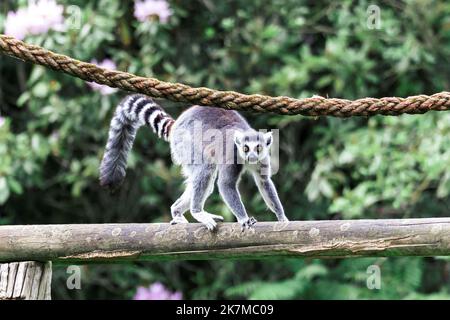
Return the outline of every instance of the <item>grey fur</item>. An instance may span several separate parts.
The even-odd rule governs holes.
[[[111,122],[106,149],[100,167],[100,185],[113,189],[119,186],[122,182],[126,174],[127,158],[133,144],[137,131],[142,125],[149,125],[158,136],[167,140],[169,136],[171,127],[174,121],[164,110],[149,97],[142,95],[131,95],[124,98],[117,108]]]
[[[207,198],[212,192],[216,176],[220,195],[242,226],[248,228],[257,221],[253,218],[248,216],[238,190],[238,186],[241,174],[246,169],[252,173],[260,191],[267,205],[276,215],[279,221],[288,221],[285,215],[275,187],[270,177],[270,160],[268,150],[271,146],[265,144],[267,136],[251,128],[244,118],[235,111],[209,107],[194,106],[183,113],[176,121],[172,129],[170,141],[173,162],[182,166],[182,171],[186,178],[186,192],[170,207],[173,218],[172,223],[180,223],[187,222],[183,215],[190,209],[191,213],[196,220],[203,223],[210,229],[214,229],[216,225],[215,220],[222,220],[222,217],[205,212],[204,205]],[[260,152],[265,155],[252,164],[248,163],[249,157],[242,153],[242,149],[246,144],[263,145],[264,151]],[[208,130],[217,131],[223,137],[222,141],[215,139],[209,139]],[[200,123],[203,136],[197,135],[194,127]],[[249,150],[248,154],[255,156],[254,150]],[[219,155],[223,156],[220,162],[216,160]],[[237,135],[240,139],[240,145],[236,140]]]
[[[166,114],[150,99],[144,96],[134,95],[127,98],[119,105],[112,121],[106,151],[100,169],[100,179],[102,184],[115,186],[125,178],[126,158],[132,146],[137,129],[145,123],[150,124],[156,133],[170,142],[172,158],[175,164],[181,165],[183,174],[186,178],[186,189],[180,198],[171,206],[172,224],[188,222],[184,215],[189,209],[192,216],[211,230],[216,227],[216,221],[222,221],[223,217],[205,212],[204,207],[206,200],[213,191],[216,179],[220,195],[243,228],[250,228],[257,220],[248,216],[238,190],[240,176],[244,170],[250,171],[266,204],[276,215],[279,221],[288,221],[271,178],[270,158],[269,151],[272,140],[271,134],[260,133],[251,128],[244,118],[235,111],[210,107],[194,106],[187,110],[175,121]],[[144,120],[136,114],[136,105],[142,103],[143,99],[148,102],[150,110],[156,109]],[[161,112],[164,121],[163,125],[154,122],[157,116],[151,116],[155,112]]]

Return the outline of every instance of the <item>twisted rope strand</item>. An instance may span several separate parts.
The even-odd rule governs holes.
[[[90,63],[83,62],[64,55],[55,53],[38,46],[25,43],[12,37],[0,34],[0,51],[7,55],[26,61],[45,66],[91,82],[144,94],[157,98],[163,98],[173,101],[238,110],[252,110],[258,112],[272,112],[285,115],[326,116],[346,117],[353,116],[391,115],[410,114],[421,114],[432,110],[437,111],[445,111],[450,109],[450,92],[437,93],[430,96],[424,95],[412,96],[405,98],[390,97],[378,98],[365,98],[352,101],[343,99],[316,97],[297,99],[283,96],[273,97],[258,94],[248,95],[232,91],[219,91],[204,87],[194,88],[183,84],[166,82],[153,78],[140,77],[130,73],[102,68]]]

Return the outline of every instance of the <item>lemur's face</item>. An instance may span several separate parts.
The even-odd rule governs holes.
[[[243,132],[235,131],[234,141],[236,146],[239,154],[242,159],[249,163],[254,164],[260,161],[269,156],[270,147],[272,143],[272,132],[264,133],[251,131],[247,132]]]

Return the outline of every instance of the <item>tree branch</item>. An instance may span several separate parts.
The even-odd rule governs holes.
[[[283,256],[288,257],[311,257],[316,258],[335,257],[382,256],[435,256],[450,255],[450,218],[426,218],[418,219],[343,220],[321,221],[295,221],[287,223],[258,222],[253,230],[242,231],[237,223],[220,223],[216,232],[210,232],[200,224],[171,225],[163,223],[159,224],[107,224],[0,226],[0,262],[33,261],[50,261],[66,263],[79,262],[85,263],[148,260],[229,259],[229,258],[252,259]]]

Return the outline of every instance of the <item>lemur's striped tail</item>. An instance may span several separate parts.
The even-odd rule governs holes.
[[[157,135],[167,141],[168,141],[171,128],[175,120],[169,115],[156,103],[150,98],[146,96],[137,94],[128,96],[119,104],[112,119],[110,127],[107,145],[100,167],[100,184],[105,187],[114,188],[120,185],[124,179],[127,162],[127,158],[133,144],[137,130],[144,125],[150,126]]]

